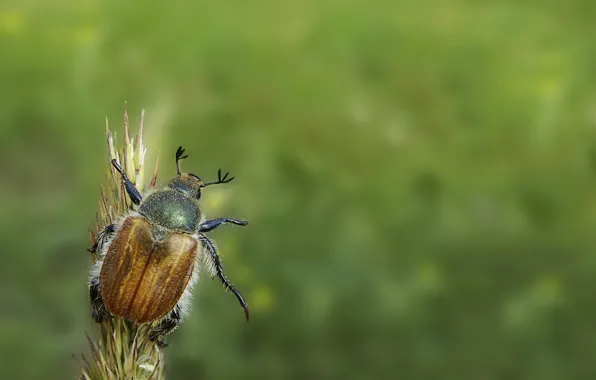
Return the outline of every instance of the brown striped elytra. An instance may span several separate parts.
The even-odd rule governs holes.
[[[107,308],[114,314],[137,323],[143,323],[157,320],[172,310],[180,299],[191,277],[194,268],[198,245],[198,240],[184,233],[172,233],[164,240],[155,240],[152,233],[152,226],[145,218],[130,216],[124,220],[117,236],[112,241],[107,251],[100,275],[100,293]]]
[[[167,334],[174,330],[189,308],[190,294],[193,286],[198,280],[198,268],[202,265],[229,290],[235,295],[244,310],[246,321],[249,317],[248,308],[243,298],[226,277],[214,245],[205,234],[224,224],[247,225],[246,221],[228,218],[205,219],[199,206],[201,191],[208,186],[230,182],[233,178],[229,178],[218,171],[218,181],[203,183],[197,175],[181,173],[178,162],[184,158],[184,150],[180,147],[176,153],[177,176],[163,188],[143,196],[130,181],[116,161],[112,161],[113,166],[121,175],[126,191],[134,206],[132,210],[115,223],[106,227],[99,235],[91,250],[97,255],[98,260],[92,269],[89,289],[94,319],[100,324],[105,318],[116,316],[138,323],[152,323],[151,339],[161,344]]]

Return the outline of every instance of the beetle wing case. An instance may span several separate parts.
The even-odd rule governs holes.
[[[196,239],[186,234],[172,232],[164,240],[156,241],[153,236],[152,225],[143,217],[129,216],[123,222],[121,227],[108,249],[100,274],[100,291],[107,308],[114,314],[137,323],[145,323],[159,319],[172,310],[181,297],[191,278],[195,263],[198,243]]]

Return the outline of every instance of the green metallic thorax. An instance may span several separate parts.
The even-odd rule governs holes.
[[[189,233],[196,233],[201,217],[201,212],[197,204],[197,200],[190,198],[175,190],[166,189],[158,191],[150,195],[142,201],[138,211],[152,222],[169,230],[183,231]]]

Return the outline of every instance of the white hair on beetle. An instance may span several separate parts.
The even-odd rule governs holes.
[[[90,286],[92,282],[98,279],[101,273],[102,266],[108,250],[112,242],[120,230],[124,220],[130,216],[137,217],[142,216],[137,212],[132,210],[124,215],[119,217],[115,222],[111,224],[114,228],[114,231],[109,234],[104,230],[99,233],[97,240],[98,245],[96,251],[96,261],[91,267],[88,281]]]

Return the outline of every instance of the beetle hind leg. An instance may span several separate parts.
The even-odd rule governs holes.
[[[153,328],[150,334],[150,340],[155,342],[158,346],[163,347],[167,346],[166,336],[172,332],[177,328],[180,323],[181,319],[181,309],[180,305],[176,305],[174,309],[162,320]]]
[[[249,319],[249,311],[248,306],[240,293],[225,276],[223,268],[215,247],[211,241],[204,235],[200,233],[200,240],[208,255],[206,259],[209,264],[209,268],[214,276],[218,278],[223,285],[225,289],[231,291],[236,297],[244,311],[246,320],[247,322]]]
[[[100,273],[103,258],[102,253],[104,248],[110,237],[114,234],[116,227],[114,224],[110,224],[98,234],[97,238],[92,247],[87,250],[98,260],[94,265],[91,271],[91,280],[89,284],[89,295],[92,311],[92,318],[98,323],[102,323],[104,319],[109,317],[110,315],[105,305],[100,292],[100,288],[99,271]]]
[[[109,317],[109,313],[103,301],[103,299],[100,293],[99,277],[92,278],[89,288],[89,294],[91,303],[92,311],[92,316],[94,320],[98,323],[102,323],[104,319]]]

